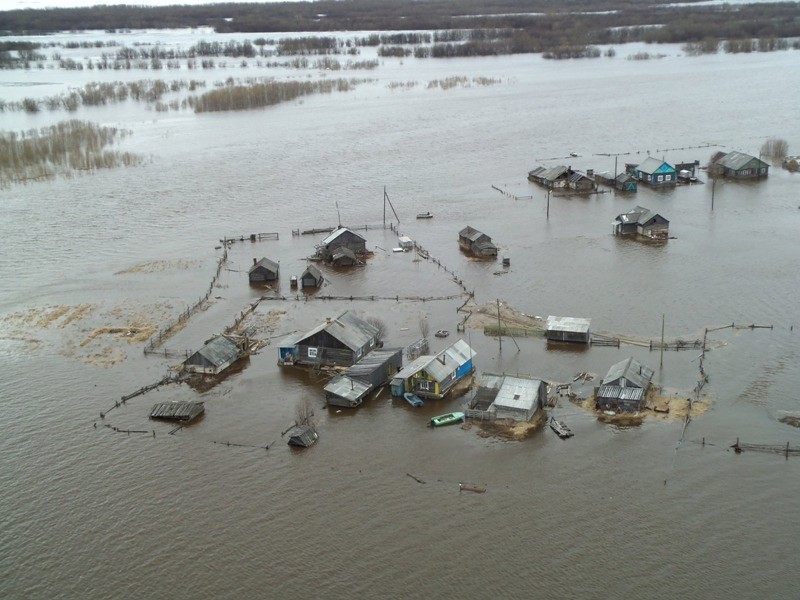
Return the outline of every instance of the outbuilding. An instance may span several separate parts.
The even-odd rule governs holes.
[[[184,363],[184,369],[188,372],[192,373],[216,375],[225,370],[245,354],[245,344],[232,340],[229,336],[219,335],[208,340],[201,349],[189,356]]]
[[[340,375],[331,380],[325,387],[326,399],[327,404],[336,406],[351,407],[359,406],[370,392],[388,383],[400,369],[402,365],[402,348],[374,350]]]
[[[608,372],[595,392],[595,398],[596,408],[603,411],[624,412],[635,412],[640,410],[651,381],[654,371],[632,357],[613,365]]]
[[[300,279],[302,288],[318,288],[322,285],[324,278],[320,270],[314,264],[309,264],[302,274]]]
[[[547,395],[547,385],[543,380],[517,375],[513,376],[503,374],[483,373],[480,378],[480,384],[474,396],[469,403],[466,412],[467,417],[484,420],[507,419],[518,421],[529,421],[545,406]]]
[[[489,257],[497,255],[497,248],[492,242],[489,236],[477,230],[470,226],[466,226],[459,233],[458,241],[461,248],[478,256]]]
[[[574,342],[588,344],[590,340],[590,319],[584,318],[548,316],[546,326],[546,337],[548,341],[569,342]]]
[[[258,260],[253,258],[253,264],[249,270],[248,275],[250,283],[259,283],[275,281],[279,278],[279,264],[265,257]]]

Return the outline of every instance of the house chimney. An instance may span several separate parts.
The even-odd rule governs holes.
[[[253,258],[253,265],[256,265],[257,263],[257,258]]]

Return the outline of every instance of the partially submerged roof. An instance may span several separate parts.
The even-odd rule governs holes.
[[[674,171],[674,167],[665,161],[653,157],[649,157],[636,167],[637,170],[647,173],[655,173],[659,171]]]
[[[316,266],[312,264],[308,264],[306,268],[301,277],[303,277],[307,274],[312,275],[315,279],[319,279],[322,275],[321,271]]]
[[[487,235],[469,226],[467,226],[459,232],[459,236],[468,239],[473,243],[481,237]]]
[[[331,232],[327,237],[322,240],[321,245],[327,246],[345,233],[349,233],[363,241],[366,242],[365,238],[345,227],[341,227]]]
[[[586,333],[589,331],[590,323],[590,319],[584,318],[548,316],[547,321],[547,331],[564,331],[578,333]]]
[[[358,378],[369,378],[375,370],[381,367],[393,358],[395,355],[402,354],[402,348],[394,348],[388,349],[384,348],[374,350],[362,358],[355,364],[349,367],[344,374],[349,377]]]
[[[647,208],[639,206],[637,206],[626,213],[621,214],[616,217],[616,220],[622,223],[629,224],[638,224],[643,225],[660,215]],[[668,223],[668,220],[661,216],[661,218]]]
[[[347,258],[353,261],[357,261],[357,258],[354,252],[350,249],[343,246],[338,248],[332,253],[331,257],[332,261],[336,261],[346,257]]]

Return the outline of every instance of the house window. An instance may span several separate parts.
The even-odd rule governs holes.
[[[317,356],[318,349],[316,348],[309,347],[307,350],[307,354],[309,358],[316,358]]]
[[[430,384],[431,382],[427,380],[418,380],[418,389],[428,391],[430,390]]]
[[[664,176],[662,175],[658,175],[657,180],[660,183],[664,181]]]
[[[667,174],[666,176],[665,174],[665,181],[671,181],[671,174]]]

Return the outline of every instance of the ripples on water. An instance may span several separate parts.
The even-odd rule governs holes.
[[[796,63],[796,53],[685,58],[674,47],[663,61],[612,60],[547,62],[535,57],[442,61],[381,61],[378,84],[262,111],[222,115],[156,114],[133,107],[110,107],[78,116],[102,116],[135,132],[126,144],[154,158],[147,166],[2,190],[0,308],[6,317],[39,306],[92,303],[96,312],[76,329],[51,327],[25,332],[42,343],[32,351],[19,340],[2,340],[0,501],[6,516],[0,589],[6,597],[283,597],[300,592],[333,597],[563,597],[790,597],[796,547],[790,498],[798,493],[797,462],[770,455],[734,456],[725,449],[737,437],[763,443],[799,443],[796,431],[775,421],[782,412],[798,410],[794,320],[797,292],[797,177],[775,167],[765,183],[717,185],[712,213],[709,184],[629,197],[552,198],[548,221],[543,191],[524,180],[528,170],[562,155],[576,169],[614,170],[613,159],[596,153],[633,152],[618,161],[640,161],[648,149],[672,161],[708,158],[715,148],[660,151],[710,142],[756,154],[765,136],[778,132],[793,148],[800,136],[785,97],[798,97],[783,74]],[[428,431],[424,420],[459,403],[429,403],[417,412],[383,394],[356,412],[320,409],[320,382],[311,375],[279,372],[273,345],[252,358],[246,369],[201,396],[207,416],[174,436],[145,417],[153,402],[199,397],[186,386],[164,388],[112,411],[105,422],[124,429],[156,430],[158,436],[113,434],[98,417],[120,396],[161,377],[171,361],[142,358],[140,345],[123,346],[127,360],[107,369],[67,358],[66,341],[126,302],[178,312],[203,293],[214,268],[220,236],[278,230],[281,241],[235,245],[210,307],[167,345],[194,349],[259,294],[244,281],[253,256],[280,259],[283,278],[300,273],[319,238],[290,235],[294,228],[382,222],[384,185],[401,217],[401,227],[474,288],[480,303],[500,298],[528,314],[590,316],[594,329],[658,337],[664,314],[668,335],[687,335],[730,322],[775,324],[775,330],[725,330],[712,336],[725,344],[706,357],[712,408],[693,421],[681,446],[678,421],[653,421],[629,430],[603,425],[575,406],[558,408],[577,435],[566,443],[543,431],[524,443],[504,443],[455,428]],[[469,330],[479,370],[521,372],[565,381],[581,370],[603,374],[610,364],[631,354],[657,368],[659,355],[640,348],[548,351],[539,338],[498,342]],[[364,270],[330,275],[326,295],[445,295],[458,291],[443,270],[388,251],[397,241],[389,231],[365,232],[376,255]],[[289,310],[271,335],[300,330],[350,307],[387,321],[391,346],[416,340],[421,316],[435,329],[455,330],[457,302],[263,303],[258,311]],[[646,246],[610,236],[612,218],[640,203],[669,217],[674,238],[663,246]],[[456,248],[456,233],[468,223],[488,233],[513,260],[509,274],[498,276],[498,265],[468,261]],[[303,396],[313,399],[322,439],[308,452],[290,452],[280,437]],[[503,77],[502,84],[464,89],[388,91],[387,81],[427,80],[461,74]],[[697,379],[696,353],[667,353],[655,377],[671,388],[689,391]],[[152,260],[197,261],[197,267],[145,274],[113,274]],[[461,480],[487,484],[487,494],[457,493]],[[61,117],[19,117],[21,129]],[[490,189],[493,184],[531,199],[515,200]],[[436,213],[429,223],[412,219],[422,209]],[[274,447],[229,448],[225,442]]]

